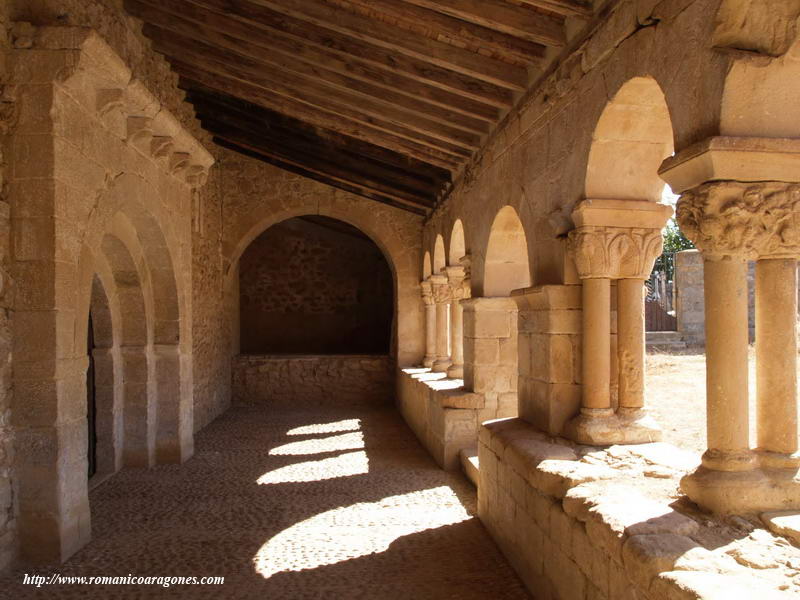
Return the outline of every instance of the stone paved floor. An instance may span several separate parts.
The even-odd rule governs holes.
[[[93,541],[62,566],[36,571],[45,574],[53,570],[66,575],[150,575],[225,576],[225,586],[181,586],[164,589],[152,586],[57,586],[37,588],[21,585],[21,571],[0,580],[0,598],[83,598],[312,599],[527,599],[524,588],[475,516],[475,490],[460,476],[438,470],[393,409],[344,409],[329,411],[272,413],[262,408],[234,408],[197,436],[195,457],[183,465],[122,472],[92,492]]]

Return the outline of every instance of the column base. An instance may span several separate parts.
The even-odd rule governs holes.
[[[440,358],[433,362],[432,367],[431,366],[433,372],[446,372],[452,363],[449,359],[442,359]]]
[[[618,414],[611,409],[594,409],[582,408],[581,413],[566,424],[564,431],[565,436],[580,444],[596,446],[605,446],[619,444],[641,444],[661,441],[661,430],[652,418],[642,409],[622,409]]]
[[[757,449],[756,454],[759,465],[763,468],[774,469],[800,469],[800,453],[795,453],[789,454],[772,452],[764,450]]]
[[[700,466],[697,470],[683,478],[679,487],[692,501],[705,510],[717,514],[744,514],[767,511],[795,509],[800,508],[800,482],[797,471],[793,469],[753,469],[745,471],[719,471]]]
[[[425,356],[422,362],[423,367],[430,368],[432,367],[435,361],[435,357],[431,356]]]
[[[455,379],[463,379],[464,375],[464,365],[452,364],[447,370],[447,374],[448,378]]]

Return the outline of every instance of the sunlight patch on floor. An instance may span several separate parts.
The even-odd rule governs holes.
[[[313,424],[294,428],[287,431],[287,435],[291,436],[300,435],[325,434],[334,433],[356,431],[361,429],[361,419],[346,419],[344,420],[328,423]]]
[[[253,559],[255,570],[265,578],[282,572],[312,569],[386,551],[393,542],[408,535],[465,521],[472,518],[450,486],[442,486],[384,498],[376,502],[360,503],[327,511],[300,522],[276,535],[263,545]]]
[[[360,432],[352,432],[325,438],[316,438],[285,444],[269,450],[269,454],[273,456],[288,455],[309,455],[330,452],[364,449],[364,435]]]
[[[363,451],[356,452],[349,452],[335,457],[312,461],[307,461],[282,467],[264,474],[257,480],[258,484],[263,485],[298,482],[305,482],[320,481],[369,473],[367,454]]]

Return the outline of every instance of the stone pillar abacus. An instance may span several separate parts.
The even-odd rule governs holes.
[[[466,297],[464,285],[466,274],[463,265],[445,267],[451,290],[450,317],[450,337],[451,359],[452,363],[447,370],[448,378],[462,379],[464,372],[463,345],[463,309],[459,302]]]
[[[797,415],[797,260],[800,250],[800,140],[715,137],[691,147],[664,162],[660,173],[680,196],[677,219],[682,230],[701,251],[704,261],[708,445],[699,468],[681,481],[681,489],[700,506],[715,513],[739,513],[800,507],[800,492]],[[747,261],[756,260],[757,440],[749,439],[747,277]]]
[[[436,309],[436,359],[431,367],[434,372],[446,372],[452,363],[450,358],[449,349],[449,328],[450,322],[449,315],[449,311],[452,294],[450,286],[446,275],[439,273],[431,276],[430,279],[432,286],[433,297]]]
[[[425,309],[425,355],[423,361],[423,366],[431,368],[436,358],[436,307],[433,298],[432,284],[429,279],[421,282],[421,294]]]
[[[661,230],[672,213],[671,207],[655,202],[631,200],[588,199],[581,202],[571,214],[576,227],[569,235],[569,250],[574,259],[582,285],[582,397],[580,414],[567,423],[565,430],[567,436],[580,443],[595,445],[650,442],[659,440],[660,430],[644,411],[644,304],[643,287],[662,248]],[[611,320],[611,280],[617,281],[617,297],[618,335],[616,357],[612,357]],[[611,392],[612,368],[617,369],[619,383],[618,408],[614,410]]]

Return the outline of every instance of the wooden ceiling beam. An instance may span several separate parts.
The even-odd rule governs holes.
[[[360,103],[367,112],[374,107],[383,116],[398,114],[404,124],[412,125],[418,122],[423,133],[439,134],[443,140],[474,149],[480,145],[481,136],[488,133],[489,127],[486,122],[429,103],[419,98],[410,97],[393,89],[388,89],[299,60],[292,56],[257,47],[245,41],[230,40],[225,36],[205,36],[197,27],[186,21],[188,27],[180,28],[179,19],[175,18],[164,28],[148,23],[143,27],[143,33],[159,47],[167,47],[179,52],[181,48],[190,48],[200,54],[213,56],[217,60],[236,61],[238,66],[272,78],[276,72],[289,73],[305,86],[320,87],[323,94],[341,95],[344,100],[361,97]]]
[[[593,15],[593,9],[590,1],[572,0],[519,0],[524,4],[528,5],[532,7],[561,15],[567,17],[573,17],[588,18]]]
[[[433,10],[422,8],[401,0],[344,0],[353,7],[360,7],[366,16],[378,12],[390,17],[396,21],[398,26],[404,28],[423,27],[434,31],[438,34],[468,44],[474,45],[526,65],[540,64],[546,53],[546,46],[482,26],[467,22]]]
[[[244,39],[266,39],[265,36],[289,36],[319,50],[335,53],[351,64],[367,64],[373,67],[457,94],[464,97],[501,109],[510,108],[514,101],[512,91],[436,65],[426,61],[394,52],[383,47],[365,42],[329,29],[319,27],[305,21],[284,15],[265,7],[240,0],[173,0],[181,4],[174,5],[194,17],[200,16],[206,25],[210,25],[225,17],[238,21],[249,28]],[[193,4],[205,10],[199,15],[189,13]],[[130,0],[126,0],[127,7]]]
[[[370,189],[376,192],[426,206],[432,205],[438,190],[430,188],[423,190],[415,187],[407,181],[399,181],[397,177],[383,169],[361,162],[345,158],[329,152],[322,148],[314,149],[310,144],[293,141],[281,136],[267,136],[248,128],[246,123],[242,123],[228,117],[201,113],[198,117],[204,125],[213,135],[242,142],[255,149],[306,168]]]
[[[275,11],[349,36],[387,49],[400,54],[404,54],[515,91],[524,91],[528,84],[528,77],[525,69],[495,60],[449,44],[430,39],[382,22],[345,11],[319,0],[241,0],[254,4],[267,7]]]
[[[178,40],[154,40],[154,49],[168,57],[173,64],[190,64],[203,65],[204,69],[239,79],[254,85],[345,116],[356,116],[371,123],[380,124],[394,133],[459,157],[469,157],[473,151],[480,146],[480,136],[468,133],[431,120],[370,99],[366,97],[337,90],[278,69],[265,66],[239,55],[232,55],[209,46]]]
[[[145,21],[170,31],[257,58],[269,53],[279,60],[284,60],[288,57],[372,84],[386,90],[422,100],[471,118],[494,124],[500,118],[497,107],[414,78],[352,57],[348,57],[328,48],[311,44],[306,40],[291,34],[274,29],[266,29],[234,17],[212,12],[191,3],[166,4],[157,0],[126,0],[126,9]]]
[[[226,139],[220,136],[214,136],[213,142],[225,148],[267,163],[282,169],[348,192],[385,204],[423,216],[428,213],[427,207],[388,195],[382,194],[346,181],[342,181],[329,175],[317,172],[312,169],[272,155],[257,148],[250,147],[244,142]]]
[[[447,15],[548,46],[561,47],[566,43],[566,33],[563,20],[531,9],[527,7],[511,4],[502,0],[405,0],[417,6],[434,10]]]
[[[187,91],[186,99],[193,104],[198,115],[211,110],[211,114],[236,119],[240,123],[244,123],[260,135],[281,135],[304,141],[348,157],[368,162],[397,175],[409,179],[415,185],[437,190],[452,179],[450,172],[381,147],[311,125],[231,96],[221,95],[201,86],[190,85],[182,85]]]
[[[414,158],[420,161],[452,171],[458,168],[463,161],[456,157],[394,134],[360,118],[345,117],[298,100],[252,85],[247,82],[178,62],[173,62],[173,67],[183,79],[185,83],[198,84],[224,94],[229,94],[250,102],[289,116],[293,118],[377,145]]]

